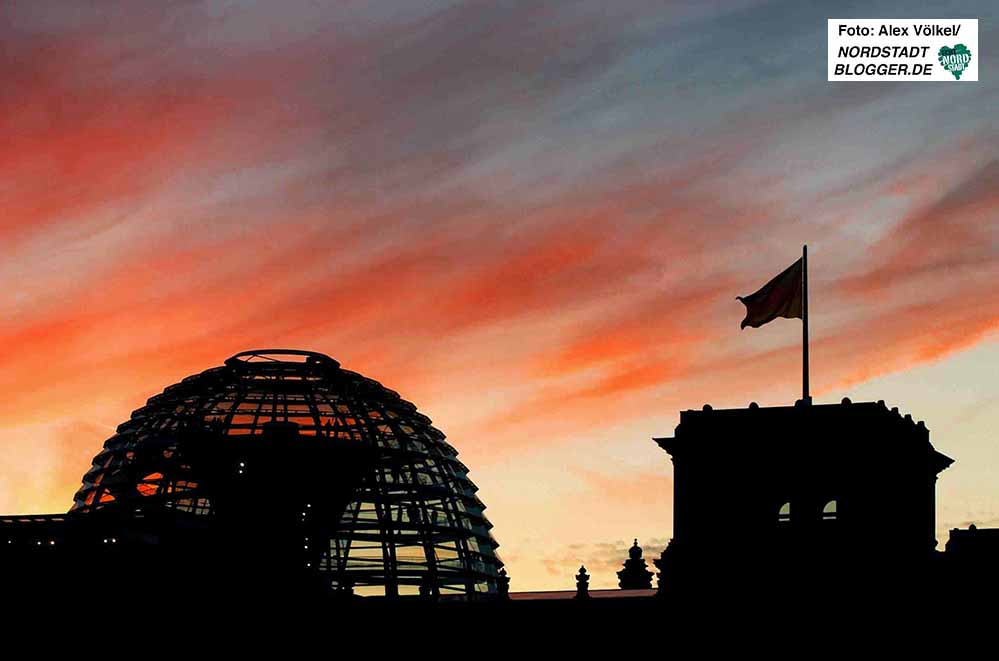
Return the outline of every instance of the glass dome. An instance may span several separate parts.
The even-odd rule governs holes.
[[[184,452],[184,430],[196,426],[231,444],[248,446],[260,439],[277,439],[277,448],[301,442],[366,448],[374,459],[364,464],[344,500],[348,505],[325,511],[327,538],[310,540],[314,560],[307,563],[330,589],[352,589],[358,595],[407,595],[429,590],[433,593],[471,595],[494,592],[501,564],[481,500],[454,448],[415,406],[378,382],[340,367],[338,362],[323,354],[294,350],[256,350],[236,354],[220,366],[186,378],[153,397],[120,425],[93,462],[74,498],[72,513],[82,515],[99,510],[137,511],[157,507],[184,512],[209,522],[218,514],[212,491],[199,484],[198,453]],[[330,479],[341,479],[343,466],[329,470]],[[303,475],[315,476],[317,467],[310,465]],[[312,507],[309,503],[294,502],[294,509]],[[302,491],[294,489],[291,498],[302,499]],[[317,491],[332,486],[319,480]]]

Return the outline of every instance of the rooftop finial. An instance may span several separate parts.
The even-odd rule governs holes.
[[[576,577],[576,587],[577,589],[575,597],[577,599],[589,599],[588,586],[590,578],[584,566],[582,564]]]
[[[638,544],[637,537],[629,551],[629,558],[625,561],[623,569],[617,572],[619,579],[619,586],[623,589],[650,589],[652,586],[652,572],[648,570],[646,562],[642,557],[643,550]]]

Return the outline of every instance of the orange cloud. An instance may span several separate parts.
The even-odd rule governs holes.
[[[790,402],[798,393],[800,324],[785,320],[754,332],[737,330],[743,309],[736,300],[812,246],[812,380],[817,394],[933,360],[995,336],[999,299],[990,295],[999,272],[996,142],[974,86],[916,103],[901,88],[805,86],[802,68],[701,86],[663,66],[711,30],[688,30],[678,46],[668,20],[632,8],[495,10],[480,2],[436,12],[415,7],[383,21],[326,2],[220,12],[210,3],[63,12],[22,2],[1,29],[6,59],[0,122],[1,279],[0,363],[0,510],[63,509],[108,430],[163,387],[254,346],[292,345],[324,351],[398,391],[434,417],[473,466],[503,465],[536,450],[570,453],[572,441],[628,427],[628,434],[659,435],[677,410],[705,403]],[[668,506],[667,472],[582,472],[548,461],[545,478],[621,508],[636,503],[645,517]],[[871,108],[896,101],[909,121],[871,123]],[[513,470],[483,490],[516,490]],[[708,48],[697,66],[714,67],[725,52]],[[912,126],[937,125],[931,147]],[[592,539],[624,538],[607,524]],[[536,505],[553,516],[562,505],[554,499]]]

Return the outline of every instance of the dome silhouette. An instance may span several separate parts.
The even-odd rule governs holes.
[[[103,444],[75,497],[71,513],[80,516],[159,511],[183,513],[194,520],[225,520],[225,512],[239,511],[252,528],[256,517],[280,519],[289,525],[266,528],[269,534],[302,534],[306,565],[324,587],[366,595],[495,593],[500,562],[483,505],[455,449],[416,407],[376,381],[340,367],[338,361],[319,353],[295,350],[255,350],[236,354],[219,366],[188,377],[152,397]],[[337,450],[327,454],[300,454],[301,447]]]

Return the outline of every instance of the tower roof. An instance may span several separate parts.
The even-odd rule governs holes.
[[[904,456],[925,456],[936,474],[947,468],[954,460],[934,449],[930,442],[928,429],[923,421],[914,421],[910,414],[902,415],[897,408],[888,409],[884,401],[855,403],[845,397],[839,404],[801,404],[779,407],[761,407],[753,403],[745,409],[715,409],[706,403],[700,410],[683,410],[673,437],[655,438],[656,443],[674,457],[702,452],[747,451],[759,452],[792,450],[797,454],[813,452],[849,454],[858,459],[878,460]]]

